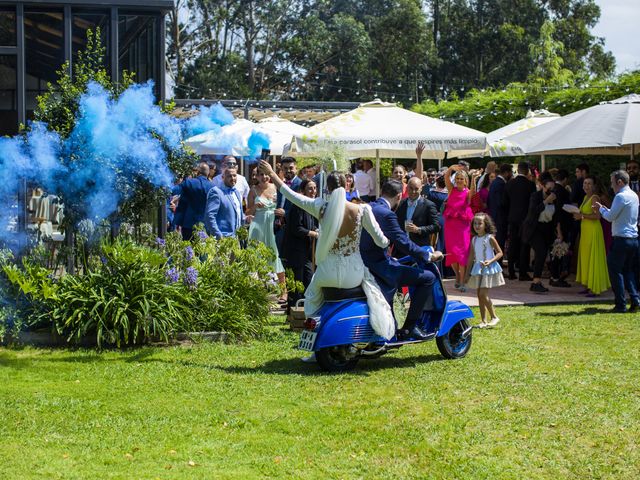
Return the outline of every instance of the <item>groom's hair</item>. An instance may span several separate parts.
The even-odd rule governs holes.
[[[346,187],[346,179],[345,175],[337,171],[334,171],[328,174],[326,182],[327,182],[327,188],[330,192],[340,187]]]
[[[397,180],[393,179],[388,179],[390,180],[386,180],[382,186],[381,193],[382,196],[392,198],[396,196],[401,193],[402,193],[403,187],[402,183]]]

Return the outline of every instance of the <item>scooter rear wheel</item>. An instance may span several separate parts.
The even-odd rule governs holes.
[[[316,352],[316,360],[322,369],[329,372],[344,372],[352,370],[356,365],[359,359],[357,353],[351,353],[352,345],[340,345],[321,349]]]
[[[469,325],[468,321],[465,319],[457,323],[444,335],[436,338],[437,347],[443,356],[448,359],[455,359],[464,357],[468,352],[471,346],[472,340],[471,332],[468,332],[467,336],[463,338],[463,333],[468,329]]]

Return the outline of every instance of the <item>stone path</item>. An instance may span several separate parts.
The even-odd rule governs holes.
[[[613,294],[611,290],[602,293],[599,297],[589,298],[578,293],[585,288],[581,285],[575,284],[573,275],[568,281],[573,286],[569,288],[561,288],[549,287],[549,279],[543,279],[543,285],[551,290],[547,294],[529,292],[530,282],[521,282],[517,280],[506,280],[506,285],[491,290],[491,298],[495,306],[510,305],[526,305],[568,303],[580,303],[604,301],[609,301],[613,306]],[[476,291],[471,289],[463,294],[454,288],[455,281],[447,278],[444,283],[449,299],[459,300],[470,306],[478,306]]]

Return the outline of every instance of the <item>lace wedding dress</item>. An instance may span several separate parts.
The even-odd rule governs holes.
[[[319,219],[320,231],[316,253],[317,267],[310,284],[305,292],[305,314],[310,317],[322,306],[324,299],[322,289],[326,287],[348,289],[361,286],[366,294],[369,311],[369,321],[374,331],[382,337],[389,339],[395,335],[396,325],[388,303],[382,294],[375,279],[363,263],[359,249],[362,228],[366,229],[379,247],[384,248],[390,244],[376,221],[370,206],[360,204],[354,229],[346,235],[338,238],[337,234],[343,221],[346,201],[345,189],[339,188],[333,191],[328,201],[318,198],[311,198],[295,193],[284,184],[279,191],[294,204]]]

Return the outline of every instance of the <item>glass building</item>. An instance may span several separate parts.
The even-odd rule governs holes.
[[[137,83],[154,79],[157,98],[164,100],[165,88],[165,73],[164,69],[165,43],[164,17],[166,12],[173,8],[173,0],[93,0],[28,0],[11,2],[0,0],[0,136],[17,134],[19,124],[32,118],[37,96],[46,90],[48,82],[53,82],[58,78],[56,73],[67,59],[73,72],[73,62],[86,43],[86,31],[100,27],[103,44],[106,48],[106,66],[113,79],[120,79],[123,70],[134,72]]]

